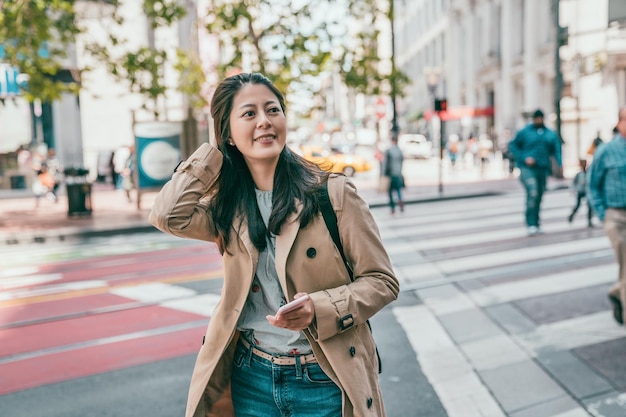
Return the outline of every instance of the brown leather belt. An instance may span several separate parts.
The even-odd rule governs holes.
[[[296,356],[280,355],[275,355],[268,353],[262,351],[252,346],[252,352],[253,354],[271,362],[271,363],[279,365],[292,365],[292,366],[296,364],[296,358],[299,358],[300,364],[303,365],[307,363],[317,363],[317,361],[314,354],[312,353],[305,355]],[[239,340],[245,348],[250,349],[251,345],[244,338],[240,338]]]

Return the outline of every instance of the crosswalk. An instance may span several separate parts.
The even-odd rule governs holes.
[[[404,294],[416,296],[417,303],[390,307],[407,336],[424,376],[435,392],[448,417],[510,416],[547,417],[626,416],[626,331],[613,321],[605,291],[617,278],[617,267],[611,247],[600,224],[588,229],[584,212],[571,224],[566,221],[574,201],[568,190],[554,190],[545,195],[542,211],[543,235],[527,237],[523,222],[524,194],[519,192],[490,197],[409,205],[402,215],[391,215],[385,207],[374,211],[383,239],[392,259]],[[388,401],[390,415],[402,415],[396,404]],[[411,415],[420,416],[421,404],[410,404]]]
[[[372,209],[401,285],[401,297],[372,319],[376,339],[384,362],[381,384],[389,417],[569,417],[626,415],[626,331],[613,321],[605,291],[617,278],[617,264],[601,225],[588,229],[584,212],[571,225],[566,220],[574,201],[567,190],[552,190],[545,195],[542,216],[545,234],[528,238],[523,222],[524,195],[519,192],[480,198],[410,204],[402,214],[391,215],[386,207]],[[0,399],[18,415],[27,393],[12,400],[11,393],[108,372],[125,367],[143,365],[194,354],[220,293],[219,254],[205,245],[155,233],[40,246],[7,248],[0,271],[0,319],[14,320],[0,323],[0,340],[21,340],[13,345],[0,343],[0,375],[14,376],[13,385],[0,388]],[[77,355],[92,364],[92,370],[73,368]],[[44,367],[47,373],[30,374],[23,370]],[[191,369],[179,369],[184,386]],[[155,404],[154,416],[164,415]],[[66,332],[72,325],[81,332]],[[42,340],[38,334],[55,334]],[[49,318],[55,311],[60,321]],[[77,417],[85,410],[74,410]],[[65,298],[64,293],[77,295]]]

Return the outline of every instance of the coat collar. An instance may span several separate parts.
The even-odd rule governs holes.
[[[298,219],[303,207],[301,201],[296,201],[295,212],[290,214],[282,228],[280,235],[276,235],[276,248],[275,265],[281,286],[285,295],[288,296],[286,274],[286,262],[292,245],[295,240],[300,227],[300,223]],[[255,270],[258,264],[259,252],[252,242],[249,233],[246,215],[239,214],[235,219],[235,227],[239,229],[236,230],[241,241],[245,247],[249,255]],[[237,226],[241,223],[241,227]]]
[[[276,266],[276,270],[284,295],[289,298],[286,275],[286,267],[287,259],[294,241],[300,228],[300,224],[298,217],[302,209],[302,203],[298,201],[296,204],[296,211],[290,214],[282,228],[280,235],[276,235],[276,255],[275,260]]]
[[[257,249],[254,245],[250,238],[247,219],[245,215],[239,213],[235,218],[233,223],[235,230],[244,246],[246,249],[255,268],[258,262],[259,253]]]

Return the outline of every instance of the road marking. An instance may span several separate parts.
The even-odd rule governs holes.
[[[110,286],[106,285],[93,288],[69,291],[61,293],[48,294],[42,295],[32,295],[23,294],[19,297],[10,297],[4,299],[0,298],[0,308],[4,307],[64,299],[68,299],[82,296],[102,293],[111,291],[114,288],[127,287],[156,282],[167,283],[174,283],[198,281],[205,279],[215,279],[220,278],[224,275],[222,270],[217,270],[206,273],[182,276],[176,276],[168,278],[162,278],[154,280],[148,279],[130,283],[124,283]],[[0,294],[0,296],[7,296],[4,294]]]
[[[7,277],[0,277],[0,291],[8,290],[14,288],[24,287],[41,284],[62,279],[63,275],[59,273],[54,273],[52,274],[42,274],[30,275],[30,274],[6,276]],[[2,299],[2,295],[0,293],[0,300]]]
[[[469,363],[448,335],[444,329],[423,304],[418,306],[393,308],[394,314],[404,330],[415,353],[422,370],[438,396],[449,417],[505,417],[505,415]]]
[[[188,322],[146,330],[144,330],[107,337],[79,342],[65,345],[46,348],[35,351],[26,352],[4,357],[0,357],[0,365],[39,357],[91,347],[116,343],[159,335],[195,328],[207,326],[207,320],[197,320]]]

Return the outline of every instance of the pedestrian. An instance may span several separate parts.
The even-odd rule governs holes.
[[[156,197],[150,216],[150,222],[162,231],[181,237],[216,242],[223,255],[224,279],[221,300],[212,315],[193,373],[188,399],[186,417],[196,417],[210,415],[246,417],[279,415],[328,417],[385,416],[377,374],[379,366],[374,341],[366,320],[398,296],[399,285],[367,204],[347,177],[324,172],[286,147],[287,123],[283,96],[267,78],[260,74],[241,73],[223,80],[216,88],[211,104],[217,147],[204,143],[180,166]],[[344,252],[337,250],[319,210],[328,196]],[[277,312],[282,305],[294,299],[305,301],[288,313]],[[347,265],[354,271],[352,280]],[[339,254],[345,254],[346,265]]]
[[[587,155],[591,157],[592,156],[593,156],[597,148],[603,144],[604,143],[600,136],[600,132],[597,132],[596,138],[594,138],[590,146],[587,151]]]
[[[383,170],[384,174],[388,179],[388,195],[391,212],[393,214],[395,213],[396,201],[394,198],[394,193],[395,193],[400,211],[404,212],[404,202],[402,196],[402,188],[404,188],[404,177],[402,173],[404,156],[402,151],[398,145],[398,135],[394,132],[391,137],[391,146],[385,150],[383,164]]]
[[[47,151],[47,157],[44,163],[47,168],[48,175],[52,180],[52,185],[49,190],[49,198],[53,201],[58,202],[58,189],[63,180],[63,170],[54,148],[49,148]]]
[[[446,148],[450,161],[452,167],[455,168],[456,164],[457,157],[459,150],[459,135],[455,134],[451,134],[446,144]]]
[[[127,168],[128,163],[131,153],[130,146],[122,146],[114,151],[113,160],[113,169],[116,175],[115,176],[116,180],[114,183],[116,189],[123,189],[123,183],[122,185],[123,176],[123,172],[125,168]]]
[[[533,114],[533,121],[518,132],[509,145],[509,150],[514,156],[516,165],[520,171],[520,179],[526,191],[526,202],[525,217],[528,235],[532,236],[543,232],[541,228],[540,213],[542,199],[546,186],[548,176],[552,173],[560,177],[562,168],[561,157],[561,142],[556,133],[544,125],[544,113],[538,109]],[[553,173],[551,157],[554,157],[559,172]]]
[[[582,200],[585,199],[587,203],[587,219],[589,228],[593,228],[592,218],[593,212],[589,200],[586,196],[587,180],[587,163],[586,159],[579,159],[579,163],[580,171],[576,173],[572,182],[572,186],[573,190],[576,194],[576,203],[572,210],[571,214],[568,217],[568,222],[572,223],[575,215],[579,208]]]
[[[122,155],[125,155],[125,159],[121,168],[119,172],[119,179],[120,187],[124,192],[129,203],[132,203],[131,192],[135,187],[134,171],[135,161],[135,151],[134,146],[127,146],[127,153],[123,153]]]
[[[609,238],[619,265],[619,274],[618,281],[610,288],[608,295],[613,307],[613,314],[615,319],[619,324],[623,324],[624,320],[622,307],[626,301],[626,106],[619,110],[617,127],[618,132],[614,139],[596,149],[593,161],[590,166],[588,192],[591,204],[599,220],[603,222],[604,229]]]

